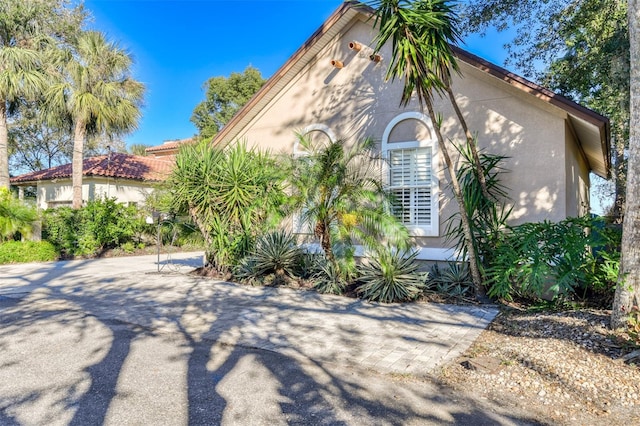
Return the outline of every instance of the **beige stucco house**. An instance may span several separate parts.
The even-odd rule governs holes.
[[[387,82],[384,78],[391,52],[389,45],[383,48],[380,62],[370,59],[375,33],[370,8],[345,3],[306,41],[214,139],[213,143],[222,146],[239,140],[278,152],[295,153],[297,149],[295,132],[336,140],[353,141],[359,138],[372,137],[378,141],[380,149],[389,161],[384,177],[390,188],[400,195],[406,215],[402,216],[421,248],[419,258],[426,260],[448,260],[454,254],[444,240],[445,221],[457,208],[448,187],[448,179],[429,117],[415,101],[403,108],[399,107],[403,81]],[[590,172],[606,178],[609,173],[609,122],[606,118],[508,71],[460,49],[455,49],[462,76],[455,76],[452,86],[471,130],[477,133],[481,150],[510,157],[504,165],[510,172],[503,178],[513,204],[512,222],[556,220],[587,213],[589,209]],[[464,136],[448,101],[436,98],[435,107],[443,116],[443,131],[449,140],[463,142]]]
[[[165,179],[170,173],[174,164],[174,157],[155,158],[118,153],[109,154],[85,159],[83,163],[83,175],[82,196],[83,202],[106,197],[110,198],[115,197],[118,202],[130,204],[136,204],[143,203],[147,195],[152,191],[155,184]],[[72,196],[71,163],[43,170],[29,173],[11,178],[11,185],[17,186],[21,197],[27,187],[35,188],[37,208],[44,209],[62,206],[71,206]]]

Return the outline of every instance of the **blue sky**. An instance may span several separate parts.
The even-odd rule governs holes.
[[[145,84],[147,89],[143,114],[138,130],[125,137],[127,144],[159,145],[164,140],[185,138],[196,134],[196,129],[189,120],[195,106],[204,99],[203,83],[210,77],[227,76],[232,72],[242,72],[249,64],[259,69],[265,78],[271,76],[326,19],[341,4],[340,0],[96,0],[85,0],[85,6],[94,17],[88,28],[102,31],[133,55],[135,62],[133,70],[134,77]],[[494,63],[503,64],[506,55],[503,48],[505,37],[490,33],[486,38],[474,37],[467,38],[464,48]]]

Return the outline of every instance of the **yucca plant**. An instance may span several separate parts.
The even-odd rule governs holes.
[[[250,252],[258,235],[276,227],[281,218],[279,207],[284,199],[282,169],[269,154],[247,146],[243,143],[237,143],[226,148],[214,147],[204,141],[196,145],[188,145],[181,147],[176,159],[176,166],[169,181],[172,195],[172,207],[175,212],[189,214],[202,233],[208,248],[208,261],[217,271],[225,273]]]
[[[254,278],[271,274],[275,274],[277,279],[281,279],[286,276],[293,277],[299,264],[302,253],[301,249],[297,246],[297,242],[295,238],[291,233],[281,230],[277,230],[263,235],[257,239],[254,250],[242,261],[240,266],[236,271],[236,275],[242,278]]]
[[[359,269],[359,280],[361,284],[356,291],[363,297],[368,300],[387,303],[407,301],[416,299],[424,289],[425,274],[418,271],[418,265],[415,261],[418,252],[411,252],[400,250],[381,249],[361,265]]]

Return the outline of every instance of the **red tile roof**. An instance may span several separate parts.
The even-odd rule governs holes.
[[[192,142],[194,140],[191,138],[185,138],[187,139],[175,140],[165,141],[162,145],[150,147],[145,149],[146,154],[155,153],[171,150],[177,150],[181,144]]]
[[[83,161],[83,176],[99,176],[142,181],[161,181],[166,179],[173,169],[174,163],[171,159],[138,156],[134,155],[119,153],[110,153],[112,154],[88,158]],[[72,165],[71,163],[47,169],[28,173],[11,178],[11,183],[20,183],[71,177],[72,171]]]

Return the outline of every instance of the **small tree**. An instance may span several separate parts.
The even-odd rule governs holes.
[[[359,241],[371,248],[379,246],[383,241],[400,248],[407,248],[409,239],[408,231],[391,213],[391,200],[384,190],[380,177],[381,159],[373,157],[374,140],[368,139],[355,142],[351,147],[347,147],[343,141],[332,141],[322,145],[312,143],[310,138],[299,136],[299,142],[308,155],[293,158],[293,164],[289,179],[293,191],[292,196],[293,204],[301,214],[302,221],[310,224],[328,261],[335,263],[334,244],[338,241],[352,246],[354,241]]]

